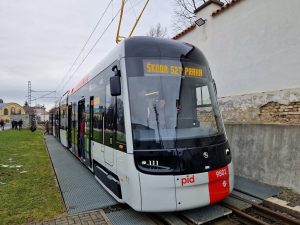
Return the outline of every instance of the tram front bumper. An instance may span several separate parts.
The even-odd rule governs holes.
[[[210,205],[222,200],[229,195],[233,188],[234,182],[233,164],[232,163],[222,168],[208,172],[195,174],[172,176],[174,175],[151,175],[139,173],[140,178],[142,205],[142,211],[149,212],[164,212],[185,210]]]

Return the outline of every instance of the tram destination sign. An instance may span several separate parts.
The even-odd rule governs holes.
[[[144,68],[144,72],[145,76],[161,75],[180,76],[198,77],[202,77],[203,75],[203,71],[201,67],[189,62],[181,62],[178,60],[160,60],[154,59],[156,60],[143,60]]]

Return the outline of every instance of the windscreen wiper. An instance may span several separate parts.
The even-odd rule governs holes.
[[[159,114],[157,110],[156,104],[153,104],[155,114],[157,126],[159,139],[160,143],[162,148],[164,148],[163,142],[161,137],[159,125]]]

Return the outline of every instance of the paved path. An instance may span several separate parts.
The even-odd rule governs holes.
[[[107,217],[101,208],[100,210],[93,211],[81,213],[73,215],[68,215],[54,219],[42,221],[43,222],[35,222],[25,224],[27,225],[112,225],[112,224]]]

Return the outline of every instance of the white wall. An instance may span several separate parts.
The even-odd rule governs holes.
[[[294,0],[285,1],[275,0],[241,0],[240,2],[216,16],[212,18],[211,13],[207,13],[208,7],[198,12],[196,16],[207,20],[206,24],[193,30],[182,37],[179,40],[193,44],[200,48],[206,56],[209,62],[212,73],[216,81],[219,96],[228,96],[300,87],[300,12],[300,0]],[[210,7],[212,12],[216,5]]]

